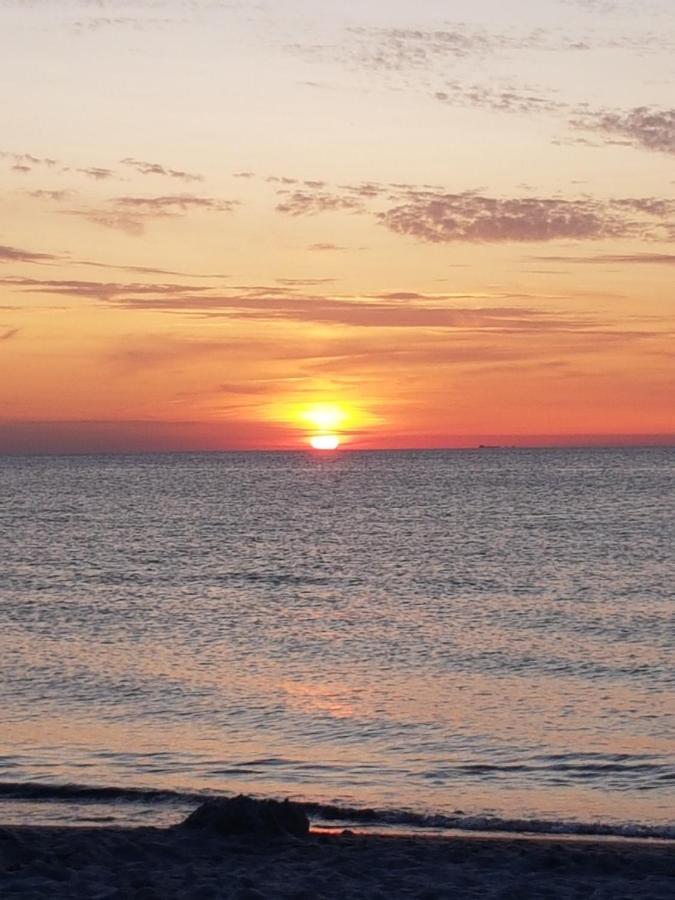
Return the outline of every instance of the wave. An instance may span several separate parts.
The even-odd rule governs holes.
[[[298,803],[315,823],[353,824],[365,826],[372,831],[382,830],[455,831],[494,833],[637,838],[675,840],[675,825],[652,825],[641,823],[611,823],[529,818],[507,818],[483,815],[424,813],[407,810],[344,806],[305,801]],[[53,802],[167,805],[185,806],[223,795],[215,792],[186,792],[163,789],[49,783],[41,782],[0,782],[0,802],[7,800]]]
[[[13,800],[99,802],[122,803],[170,803],[201,802],[215,795],[204,792],[182,792],[163,789],[83,785],[70,783],[20,782],[0,782],[0,800],[15,799]]]
[[[640,823],[617,823],[583,822],[548,819],[521,819],[482,815],[421,813],[405,810],[388,810],[346,807],[308,803],[303,803],[308,814],[330,821],[344,821],[399,828],[422,829],[432,829],[436,831],[469,831],[491,833],[538,834],[580,836],[608,836],[632,838],[646,838],[675,839],[675,825],[651,825]]]

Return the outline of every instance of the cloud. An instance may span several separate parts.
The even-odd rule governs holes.
[[[208,286],[197,286],[168,283],[134,283],[89,281],[73,279],[42,279],[23,277],[0,277],[0,285],[23,291],[98,300],[109,301],[132,295],[136,298],[147,296],[169,296],[174,297],[210,290]]]
[[[307,191],[303,190],[296,190],[289,193],[276,207],[277,211],[294,216],[311,215],[328,211],[360,211],[363,207],[361,202],[353,197],[334,193],[330,193],[320,190]]]
[[[672,42],[666,35],[641,33],[624,35],[597,30],[586,33],[565,33],[559,29],[538,27],[529,29],[507,28],[499,30],[463,23],[456,23],[444,28],[434,29],[355,26],[346,28],[333,44],[291,44],[286,46],[287,51],[301,55],[311,61],[336,61],[350,67],[364,68],[371,74],[378,71],[385,74],[421,71],[442,71],[450,63],[479,57],[493,60],[496,55],[519,53],[583,53],[594,49],[617,48],[637,50],[672,47]]]
[[[3,332],[0,332],[0,341],[6,341],[10,340],[16,336],[20,332],[20,328],[16,327],[17,328],[11,328]]]
[[[140,174],[145,175],[158,175],[181,180],[188,182],[203,181],[204,179],[202,175],[165,167],[160,164],[128,157],[121,160],[121,164],[125,165],[134,169]]]
[[[332,252],[343,251],[349,248],[329,242],[318,242],[308,246],[307,250],[315,252]]]
[[[590,198],[564,199],[557,197],[496,198],[471,192],[456,194],[414,190],[408,193],[407,201],[377,215],[380,222],[393,232],[409,235],[429,243],[466,242],[484,243],[513,242],[540,242],[560,240],[591,240],[611,238],[657,238],[666,236],[662,231],[673,226],[664,217],[672,215],[675,205],[670,201],[657,201],[652,198],[602,201]]]
[[[412,236],[429,243],[465,242],[482,243],[517,242],[545,242],[559,240],[590,240],[628,238],[644,240],[670,240],[675,234],[675,199],[647,197],[601,199],[586,195],[576,197],[538,196],[494,197],[475,190],[453,193],[437,185],[375,184],[364,186],[344,185],[313,190],[289,190],[276,208],[278,212],[295,216],[314,215],[326,211],[344,211],[369,215],[393,232]],[[314,251],[333,251],[347,248],[327,242],[310,244],[308,249]]]
[[[442,90],[436,91],[433,96],[437,100],[448,104],[484,108],[499,112],[529,114],[556,112],[567,107],[567,104],[552,98],[534,88],[512,86],[494,87],[483,84],[468,84],[458,81],[447,82]]]
[[[365,200],[377,198],[389,192],[391,185],[385,185],[373,182],[363,182],[356,184],[340,185],[340,189]]]
[[[132,292],[99,292],[99,300],[130,310],[178,313],[202,317],[326,324],[383,329],[416,328],[439,330],[456,329],[470,331],[486,329],[495,333],[523,333],[546,330],[573,331],[590,326],[590,321],[583,317],[551,313],[528,307],[493,305],[513,298],[506,293],[487,296],[485,306],[459,307],[457,302],[477,300],[473,295],[431,296],[409,292],[393,292],[377,299],[357,297],[333,297],[277,293],[203,294],[196,296],[181,292],[172,296],[168,290],[164,295],[150,296],[146,294],[134,297]]]
[[[202,209],[220,212],[231,212],[240,202],[235,200],[222,200],[210,197],[204,197],[191,194],[176,194],[160,196],[125,196],[116,198],[112,201],[119,209],[135,211],[145,215],[156,216],[173,216],[189,212],[194,209]]]
[[[175,194],[159,196],[123,196],[109,200],[110,208],[85,208],[66,210],[65,214],[82,217],[94,224],[122,231],[135,236],[142,234],[147,223],[152,220],[182,216],[194,210],[231,213],[240,203],[236,200],[225,200],[188,194]]]
[[[497,331],[525,331],[534,328],[579,328],[583,321],[528,308],[493,305],[515,299],[524,300],[524,296],[505,293],[434,295],[405,291],[394,291],[367,298],[351,296],[325,296],[291,293],[291,287],[238,287],[224,294],[209,286],[198,287],[177,283],[100,282],[71,279],[43,279],[15,276],[0,278],[0,285],[16,290],[93,300],[131,310],[179,313],[204,317],[322,323],[364,327],[463,329],[486,328]],[[457,302],[484,300],[484,306],[460,307]],[[296,280],[281,279],[294,285]]]
[[[17,153],[5,151],[0,151],[0,159],[4,159],[11,163],[14,170],[26,173],[32,171],[36,167],[43,166],[53,169],[58,166],[61,173],[74,172],[81,174],[96,181],[104,181],[121,176],[113,168],[94,165],[75,167],[64,165],[54,158],[38,157],[30,153]],[[165,166],[159,163],[138,159],[134,157],[125,157],[120,163],[142,175],[155,175],[190,182],[204,181],[203,175]]]
[[[132,236],[139,236],[144,232],[146,221],[145,217],[112,210],[89,208],[64,210],[63,214],[82,218],[93,224],[127,233]]]
[[[223,354],[231,354],[239,346],[227,341],[211,340],[198,341],[167,336],[152,336],[130,335],[124,342],[105,354],[103,361],[119,370],[134,372],[139,370],[157,367],[164,367],[177,363],[214,357],[222,358]]]
[[[89,260],[73,259],[73,264],[85,266],[137,273],[142,274],[156,274],[197,279],[225,279],[231,277],[223,273],[196,273],[177,270],[170,270],[148,266],[126,265],[122,264],[118,265]]]
[[[169,18],[129,16],[98,16],[74,21],[71,27],[77,33],[98,31],[102,29],[115,27],[122,28],[127,27],[139,32],[148,28],[157,29],[166,26],[177,20]]]
[[[59,259],[56,255],[34,252],[8,246],[4,245],[0,245],[0,263],[5,262],[40,263],[52,261]]]
[[[541,256],[531,257],[535,260],[547,262],[560,262],[580,264],[600,264],[623,265],[628,264],[657,265],[675,265],[675,254],[635,253],[633,254],[600,254],[593,256]]]
[[[60,202],[74,195],[74,191],[67,189],[63,189],[59,190],[34,190],[28,192],[29,196],[35,199],[41,200],[45,200],[53,202]]]
[[[639,106],[626,111],[604,111],[583,113],[572,121],[573,127],[593,132],[611,138],[620,138],[630,146],[675,155],[675,109],[657,109],[645,106]]]
[[[631,0],[561,0],[567,5],[571,5],[579,7],[593,13],[605,14],[616,13],[643,15],[647,13],[652,14],[658,10],[658,0],[654,3],[649,3],[648,0],[644,0],[640,5],[636,4]]]
[[[106,180],[115,176],[115,172],[111,169],[93,166],[90,167],[78,168],[74,171],[76,171],[98,181]]]
[[[7,151],[0,151],[0,159],[5,159],[13,164],[12,168],[18,171],[26,172],[31,171],[33,167],[44,166],[48,168],[52,168],[59,164],[57,159],[46,157],[38,157],[30,153],[19,153]]]

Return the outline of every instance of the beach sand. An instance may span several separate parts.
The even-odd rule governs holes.
[[[45,827],[0,827],[0,896],[4,898],[86,898],[90,900],[193,900],[283,898],[290,900],[319,900],[323,898],[480,898],[484,900],[552,900],[556,898],[592,898],[596,900],[672,900],[675,895],[675,849],[672,845],[614,841],[456,837],[381,836],[346,833],[324,834],[313,832],[305,839],[233,838],[179,828]]]

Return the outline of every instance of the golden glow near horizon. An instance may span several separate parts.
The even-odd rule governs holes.
[[[323,451],[331,451],[337,449],[341,442],[340,427],[349,422],[353,415],[344,405],[334,402],[323,402],[314,404],[300,410],[300,418],[314,430],[318,430],[320,434],[312,434],[308,440],[313,449]]]
[[[0,451],[305,448],[312,436],[333,435],[350,448],[473,446],[479,443],[668,442],[675,433],[673,365],[675,229],[672,51],[665,36],[675,31],[673,0],[651,0],[648,18],[619,2],[610,17],[600,3],[542,0],[535,4],[456,0],[449,23],[447,4],[325,3],[320,18],[295,0],[259,4],[127,3],[124,17],[109,16],[86,0],[59,3],[0,3],[0,78],[14,87],[4,100],[0,171]]]
[[[302,418],[315,428],[324,431],[332,431],[339,428],[348,418],[348,413],[343,407],[336,403],[319,403],[309,407],[301,412]]]
[[[335,449],[332,447],[317,447],[318,443],[330,443],[337,440],[337,445],[349,444],[374,434],[385,425],[383,417],[359,407],[346,398],[302,402],[282,403],[270,406],[266,412],[266,420],[282,428],[292,428],[296,438],[294,442],[297,446],[309,443],[316,449]]]

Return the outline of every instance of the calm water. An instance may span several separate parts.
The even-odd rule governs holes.
[[[544,820],[560,828],[589,823],[619,830],[636,822],[672,834],[675,789],[674,514],[673,449],[582,451],[486,451],[337,454],[234,454],[0,459],[0,821],[175,821],[200,792],[244,792],[384,810],[390,821],[420,821],[413,814],[437,816],[430,822],[465,827],[523,827],[512,820]],[[143,790],[133,793],[57,790],[67,784]]]

